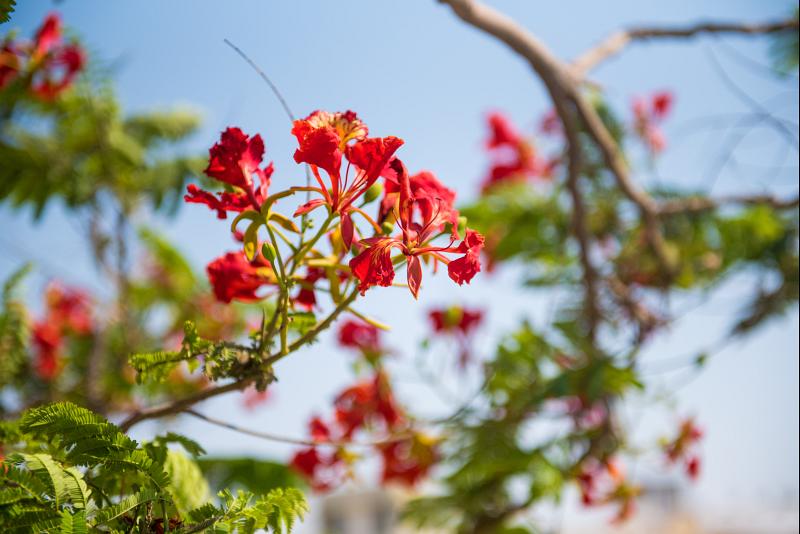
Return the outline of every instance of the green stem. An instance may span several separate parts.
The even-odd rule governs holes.
[[[325,220],[317,233],[297,251],[292,260],[292,267],[290,271],[290,275],[294,274],[294,273],[301,263],[305,256],[313,247],[320,238],[328,231],[330,224],[336,216],[337,214],[331,212]]]
[[[359,292],[356,287],[346,298],[342,300],[332,312],[323,320],[302,336],[289,345],[286,353],[277,354],[268,358],[265,362],[267,364],[272,364],[280,360],[288,354],[297,350],[307,343],[314,339],[320,333],[329,327],[332,323],[342,312],[346,310],[355,299]]]

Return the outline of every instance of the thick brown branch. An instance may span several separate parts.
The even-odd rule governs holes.
[[[600,150],[607,166],[614,176],[620,189],[640,210],[643,220],[647,239],[665,273],[669,275],[674,269],[660,230],[657,206],[648,194],[634,185],[629,176],[627,165],[617,144],[593,107],[583,98],[576,80],[567,65],[556,58],[537,38],[511,18],[491,8],[473,0],[438,0],[449,5],[461,19],[495,37],[526,59],[530,65],[543,81],[555,105],[562,122],[571,121],[565,101],[571,100],[577,110],[579,119]]]
[[[750,24],[744,23],[721,23],[705,22],[683,27],[639,28],[617,31],[577,58],[572,64],[573,71],[578,77],[582,77],[600,63],[621,52],[626,46],[635,41],[644,41],[658,39],[686,39],[705,34],[739,34],[743,35],[766,34],[798,29],[798,19],[789,19],[775,22]]]

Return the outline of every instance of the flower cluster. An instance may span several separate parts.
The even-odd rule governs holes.
[[[677,436],[673,439],[668,441],[663,444],[663,449],[669,463],[672,464],[683,462],[686,473],[691,479],[695,480],[699,477],[701,464],[700,457],[696,449],[703,436],[703,432],[695,423],[693,419],[690,418],[683,421],[680,426]]]
[[[661,152],[666,146],[666,140],[659,126],[670,112],[673,104],[673,94],[665,90],[655,93],[648,98],[636,97],[633,101],[632,108],[634,117],[633,130],[654,154]]]
[[[315,111],[305,119],[294,121],[292,133],[297,139],[299,146],[294,155],[295,162],[308,164],[319,187],[300,188],[295,190],[307,190],[320,194],[322,198],[313,199],[299,207],[295,212],[295,216],[306,214],[322,206],[326,206],[330,214],[338,214],[341,222],[341,235],[345,248],[349,249],[353,242],[355,229],[352,215],[359,214],[376,227],[374,220],[355,204],[377,181],[403,141],[398,137],[369,138],[367,127],[354,112],[334,113]],[[343,174],[342,167],[343,157],[348,162]],[[327,174],[327,182],[321,175],[321,170]]]
[[[0,44],[0,91],[16,83],[37,98],[44,100],[53,100],[69,87],[86,63],[84,51],[76,44],[63,42],[61,18],[54,13],[48,16],[37,31],[33,41],[15,40],[7,39]]]
[[[60,373],[63,366],[61,353],[69,336],[86,336],[92,334],[93,328],[91,302],[87,294],[80,290],[66,287],[53,283],[48,286],[45,295],[45,315],[40,319],[34,322],[32,329],[32,344],[35,349],[34,362],[34,370],[39,377],[46,381],[53,381]]]
[[[446,264],[449,277],[458,284],[469,283],[480,270],[484,236],[469,228],[455,207],[456,194],[428,171],[411,174],[395,154],[404,142],[396,137],[369,137],[369,130],[354,112],[315,111],[303,119],[294,121],[292,132],[298,143],[293,159],[306,167],[308,183],[270,192],[273,165],[263,163],[265,148],[260,134],[251,136],[234,127],[227,128],[209,151],[209,163],[204,173],[222,185],[217,193],[190,184],[184,197],[187,202],[205,205],[222,220],[235,213],[230,232],[242,243],[242,249],[222,255],[208,264],[207,271],[215,298],[222,302],[255,302],[274,296],[276,308],[271,317],[265,316],[261,324],[259,346],[272,350],[274,338],[280,342],[280,350],[269,357],[272,362],[301,346],[309,338],[308,329],[325,329],[340,313],[348,310],[360,318],[345,321],[337,331],[340,345],[359,351],[369,364],[371,376],[340,392],[334,402],[334,416],[328,421],[315,417],[309,422],[310,444],[295,454],[291,463],[316,490],[327,491],[347,479],[353,458],[347,450],[358,434],[379,437],[370,445],[383,462],[382,481],[415,484],[430,470],[437,458],[435,442],[413,428],[410,421],[396,403],[387,377],[381,366],[381,357],[387,353],[374,321],[355,312],[349,304],[372,287],[392,285],[397,267],[406,262],[408,287],[416,299],[421,288],[423,262],[435,269]],[[456,322],[442,316],[439,331],[465,338],[480,321],[480,313],[463,311]],[[275,210],[277,204],[300,192],[307,196],[305,202],[293,207],[291,218]],[[320,293],[329,296],[335,308],[326,319],[316,320]],[[377,200],[377,213],[368,214],[364,206]],[[311,217],[324,210],[324,220]],[[238,226],[245,221],[248,227],[239,232]],[[251,405],[262,400],[252,395]],[[291,343],[287,338],[299,332]]]
[[[463,369],[471,359],[472,336],[483,320],[484,313],[479,310],[471,310],[458,306],[452,306],[445,308],[430,310],[428,316],[435,334],[451,337],[456,340],[459,348],[459,364]]]
[[[507,117],[499,113],[495,112],[488,115],[489,137],[486,142],[486,147],[490,152],[492,159],[491,165],[481,187],[484,193],[497,184],[502,183],[525,181],[532,178],[550,178],[557,164],[557,160],[546,160],[539,157],[531,141],[525,138],[516,130]]]
[[[449,277],[459,284],[467,283],[481,270],[480,257],[484,237],[471,229],[459,229],[459,212],[454,208],[455,194],[428,171],[411,176],[395,153],[404,142],[396,137],[368,137],[368,127],[351,111],[335,113],[316,111],[305,118],[294,122],[292,131],[299,145],[293,157],[297,163],[306,164],[317,185],[297,186],[269,195],[268,191],[273,171],[272,163],[262,167],[264,144],[260,135],[248,136],[239,129],[231,127],[222,132],[220,141],[211,148],[206,175],[224,184],[226,189],[215,194],[190,184],[184,197],[187,202],[205,205],[223,219],[231,212],[238,213],[231,229],[244,219],[252,222],[246,232],[236,234],[244,243],[243,253],[229,253],[211,262],[207,269],[216,297],[225,303],[234,300],[252,302],[265,298],[260,288],[271,285],[285,291],[292,285],[300,285],[299,291],[290,298],[291,305],[311,310],[317,305],[316,283],[329,281],[331,293],[354,280],[362,296],[372,286],[390,286],[394,279],[396,265],[406,260],[408,285],[415,299],[422,284],[422,262],[447,265]],[[272,210],[275,201],[299,192],[320,195],[294,209],[294,217],[304,217],[319,208],[325,207],[327,218],[315,238],[292,245],[283,231],[302,235],[309,225],[304,219],[300,229],[292,220]],[[381,176],[384,181],[377,221],[362,208],[380,195]],[[326,233],[331,244],[332,254],[326,254],[314,247]],[[373,233],[365,235],[353,219],[356,214],[367,222]],[[257,233],[262,224],[267,227],[271,240],[260,243]],[[279,238],[291,248],[287,258],[281,257]],[[390,235],[395,222],[400,231],[397,235]],[[358,253],[348,261],[346,257],[352,249]],[[441,237],[444,242],[437,246],[433,241]],[[393,248],[401,253],[393,258]]]
[[[309,433],[313,444],[297,452],[290,463],[309,483],[317,491],[327,491],[343,483],[350,472],[349,463],[352,458],[345,448],[360,431],[367,431],[372,435],[382,435],[385,439],[372,444],[383,460],[382,482],[396,482],[412,486],[425,476],[436,460],[435,444],[431,439],[410,429],[408,421],[403,412],[396,403],[387,376],[379,370],[375,375],[343,390],[334,400],[334,415],[332,421],[326,422],[314,416],[309,423]],[[328,453],[322,448],[332,448]]]

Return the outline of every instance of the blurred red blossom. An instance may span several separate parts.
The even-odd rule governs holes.
[[[633,100],[632,107],[634,118],[634,131],[645,143],[654,154],[663,151],[666,146],[666,140],[660,128],[660,124],[670,113],[673,103],[673,94],[667,91],[660,91],[653,94],[648,98],[637,97]]]
[[[84,336],[91,335],[94,327],[93,321],[91,300],[88,293],[76,288],[67,287],[57,283],[50,283],[47,288],[45,294],[45,312],[42,318],[34,322],[31,332],[33,346],[35,350],[34,369],[39,377],[46,381],[54,380],[60,373],[63,366],[61,360],[61,350],[68,336]]]
[[[486,146],[492,157],[492,162],[488,173],[481,186],[483,192],[487,191],[497,184],[502,183],[525,181],[532,178],[549,178],[557,161],[547,162],[539,158],[531,141],[524,138],[514,127],[506,116],[498,112],[488,114],[489,136]]]
[[[576,478],[581,494],[581,499],[584,506],[595,506],[615,503],[618,507],[612,522],[619,524],[629,519],[635,511],[636,498],[641,494],[641,488],[627,481],[623,467],[614,457],[601,461],[594,458],[588,458],[581,466]]]
[[[85,52],[76,44],[63,42],[63,32],[61,18],[57,13],[51,13],[45,19],[35,34],[33,42],[6,40],[0,47],[0,90],[20,79],[30,94],[41,100],[53,100],[70,87],[86,63]]]
[[[681,422],[678,431],[677,436],[671,440],[666,441],[663,445],[663,449],[669,463],[674,464],[679,462],[683,462],[686,473],[693,481],[699,477],[701,465],[701,461],[697,450],[699,443],[703,436],[703,432],[697,425],[693,418],[687,418]]]
[[[347,320],[340,325],[337,336],[339,344],[344,347],[357,349],[368,354],[379,354],[384,352],[380,337],[380,331],[377,327],[360,320]]]
[[[446,335],[454,338],[459,346],[459,364],[463,369],[471,358],[472,341],[471,336],[480,325],[483,320],[484,313],[480,310],[471,310],[458,306],[452,306],[445,308],[430,310],[428,314],[433,330],[437,334]]]

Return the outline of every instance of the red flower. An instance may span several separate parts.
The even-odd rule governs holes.
[[[667,91],[655,92],[649,99],[639,97],[635,98],[632,104],[634,119],[634,131],[645,143],[653,153],[661,152],[666,146],[666,140],[658,125],[669,115],[673,102],[673,95]]]
[[[680,425],[678,435],[672,440],[665,443],[663,448],[669,463],[672,464],[683,461],[687,475],[694,480],[698,478],[700,471],[700,460],[699,456],[696,452],[698,445],[703,436],[702,430],[698,427],[693,419],[689,418],[684,420]]]
[[[315,111],[305,119],[295,121],[292,131],[300,145],[293,156],[297,163],[307,163],[319,186],[310,188],[324,197],[310,201],[296,209],[295,216],[303,215],[325,204],[332,213],[337,213],[341,216],[342,238],[347,250],[353,242],[354,228],[351,218],[352,211],[359,213],[375,226],[374,221],[361,210],[353,205],[377,180],[396,150],[403,144],[403,140],[392,136],[381,138],[367,138],[368,129],[354,112],[334,113]],[[343,177],[341,170],[342,157],[347,158],[348,164]],[[328,185],[321,176],[318,169],[323,169],[328,176]],[[350,172],[352,166],[354,170],[352,176]]]
[[[686,472],[689,477],[693,480],[698,480],[700,473],[701,461],[699,457],[695,455],[688,458],[686,462]]]
[[[318,417],[313,417],[309,423],[309,431],[312,439],[317,442],[325,442],[330,441],[331,436],[331,432],[327,425]]]
[[[401,231],[400,235],[393,237],[374,237],[360,241],[368,247],[350,261],[351,272],[359,281],[359,289],[363,295],[372,286],[390,286],[394,278],[394,266],[391,256],[391,248],[397,248],[406,258],[409,289],[416,299],[421,283],[422,273],[420,257],[447,264],[449,276],[458,283],[468,282],[480,269],[479,253],[483,244],[483,237],[478,233],[468,229],[464,241],[457,246],[453,246],[457,236],[457,212],[452,205],[454,196],[440,194],[441,188],[430,173],[421,174],[416,189],[412,189],[406,168],[396,157],[391,163],[391,172],[386,173],[388,181],[396,179],[398,188],[395,218]],[[450,243],[446,246],[432,246],[430,242],[445,231],[450,224]],[[451,261],[443,254],[465,254],[460,258]]]
[[[223,192],[216,195],[199,188],[193,184],[187,185],[187,193],[183,199],[188,203],[206,204],[211,210],[216,211],[219,219],[227,219],[227,212],[241,212],[252,208],[252,204],[245,193],[235,193]]]
[[[317,301],[314,286],[317,281],[325,277],[325,270],[317,267],[308,267],[306,275],[300,283],[300,289],[298,293],[293,299],[294,303],[299,305],[309,310],[313,309],[316,305]]]
[[[60,350],[63,344],[63,338],[59,325],[46,321],[42,321],[34,324],[32,331],[32,343],[35,349],[35,354],[34,369],[37,375],[42,379],[46,381],[51,381],[57,377],[60,372],[62,367],[60,354]]]
[[[488,116],[490,136],[486,143],[487,147],[493,155],[493,160],[489,172],[482,185],[482,191],[486,191],[498,183],[514,181],[523,181],[529,178],[542,177],[547,177],[548,166],[538,159],[532,144],[520,135],[505,116],[495,112]]]
[[[71,85],[75,78],[85,65],[85,56],[83,50],[75,44],[62,44],[62,27],[60,17],[53,12],[47,17],[38,30],[32,43],[5,40],[0,49],[0,89],[6,86],[22,73],[32,95],[44,100],[52,100]]]
[[[35,349],[34,369],[43,380],[50,381],[56,378],[62,370],[61,351],[67,336],[85,336],[91,334],[93,330],[93,323],[90,297],[86,293],[78,289],[65,287],[56,283],[51,283],[45,291],[45,301],[46,313],[42,319],[34,323],[32,330],[32,343]]]
[[[61,325],[62,330],[81,335],[89,334],[93,328],[91,301],[88,294],[78,289],[64,287],[57,284],[51,284],[46,291],[45,297],[50,319]]]
[[[259,210],[261,205],[268,195],[268,189],[274,169],[272,162],[261,168],[265,148],[260,134],[249,137],[238,128],[230,127],[221,133],[220,140],[209,151],[209,162],[205,174],[235,188],[235,192],[222,192],[215,195],[190,184],[184,197],[185,202],[204,204],[217,213],[218,218],[225,219],[228,212],[242,212],[250,209]],[[254,181],[254,177],[258,178],[258,186]]]
[[[620,523],[625,521],[631,517],[635,510],[635,499],[641,492],[641,488],[631,485],[626,479],[622,468],[613,458],[602,461],[590,457],[581,466],[576,478],[581,494],[581,499],[584,506],[592,506],[604,504],[616,503],[620,506],[611,522]]]
[[[344,439],[350,439],[355,431],[368,424],[380,426],[387,430],[391,430],[405,420],[402,413],[396,404],[387,377],[379,371],[372,379],[363,381],[344,390],[334,401],[336,420]]]
[[[360,281],[359,288],[363,295],[367,288],[377,285],[387,287],[392,284],[395,274],[391,254],[392,247],[399,246],[395,241],[387,238],[374,237],[362,240],[361,244],[370,245],[363,252],[350,261],[349,265],[354,276]]]
[[[344,480],[346,473],[346,464],[338,453],[320,454],[316,447],[310,447],[297,452],[290,461],[290,465],[308,481],[313,490],[321,492],[328,491],[338,485]]]
[[[338,341],[341,346],[357,349],[367,353],[374,354],[383,352],[380,339],[380,330],[376,327],[362,321],[348,320],[341,324],[338,333]]]
[[[465,255],[448,263],[448,273],[451,279],[460,285],[465,282],[469,283],[472,278],[481,270],[480,257],[480,253],[484,244],[484,237],[476,231],[467,229],[465,240],[454,250],[458,253],[463,253]]]
[[[246,259],[244,252],[229,252],[209,263],[206,270],[216,298],[223,302],[228,303],[235,299],[244,302],[253,302],[262,299],[255,292],[263,286],[275,284],[275,277],[271,266],[259,256],[252,263]]]
[[[433,199],[426,202],[420,202],[419,207],[423,219],[429,219],[434,215],[432,210],[437,209],[442,211],[438,214],[445,222],[457,227],[459,213],[454,207],[456,196],[455,192],[445,186],[430,171],[423,171],[408,178],[411,196],[422,199]],[[384,188],[384,196],[381,202],[379,214],[379,219],[382,223],[397,207],[400,195],[400,178],[393,167],[400,167],[394,163],[383,173],[386,178]]]
[[[673,101],[673,94],[667,91],[662,91],[655,93],[652,97],[652,110],[654,118],[663,119],[668,115],[671,109]]]
[[[470,336],[474,330],[479,326],[483,318],[483,312],[478,310],[472,311],[456,306],[444,309],[432,310],[428,313],[432,324],[434,332],[449,335],[455,337],[460,349],[459,363],[463,369],[471,358],[471,341]]]
[[[382,478],[383,483],[396,482],[409,486],[413,486],[426,476],[438,458],[436,449],[432,442],[424,436],[415,433],[411,438],[395,441],[379,446],[379,450],[383,461]]]
[[[38,57],[46,55],[59,45],[60,45],[62,36],[62,26],[60,16],[56,13],[49,13],[35,35],[33,47],[33,53],[34,57]]]
[[[82,49],[75,45],[68,45],[60,48],[48,55],[44,62],[42,69],[35,74],[31,86],[32,93],[45,100],[52,100],[69,87],[85,65],[85,58]]]

